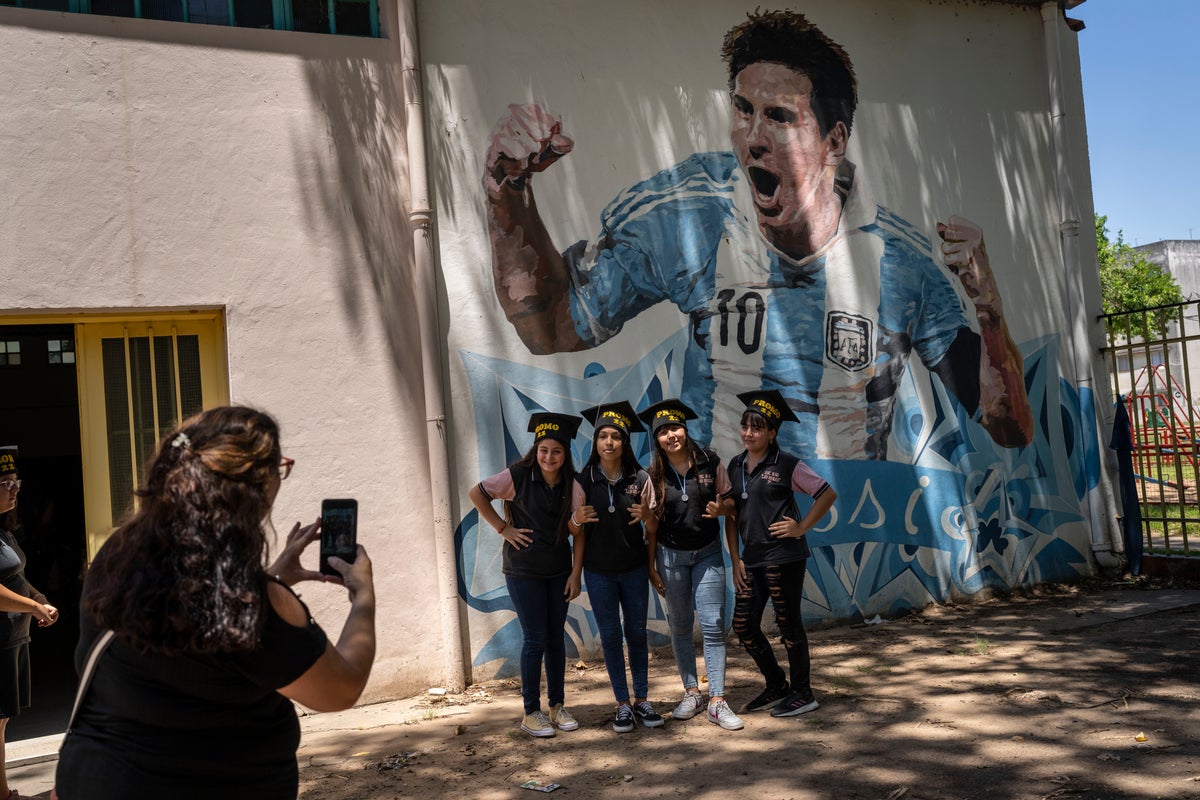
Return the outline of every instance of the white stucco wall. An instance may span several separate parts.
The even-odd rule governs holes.
[[[437,601],[419,350],[410,284],[411,242],[407,229],[404,130],[396,46],[390,41],[108,18],[0,8],[0,50],[4,55],[0,124],[0,323],[5,310],[223,307],[226,315],[231,398],[273,412],[282,424],[285,452],[298,462],[277,503],[274,519],[281,540],[294,520],[314,520],[322,497],[351,495],[360,499],[360,538],[373,557],[378,595],[379,654],[365,699],[397,696],[441,681],[443,661]],[[343,590],[313,585],[299,589],[327,631],[336,639],[346,607]]]

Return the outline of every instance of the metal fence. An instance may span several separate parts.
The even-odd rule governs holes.
[[[1124,403],[1130,419],[1133,444],[1132,454],[1146,552],[1176,555],[1200,555],[1200,508],[1197,504],[1200,452],[1197,428],[1200,423],[1200,300],[1103,316],[1108,331],[1105,355],[1109,368],[1114,396]]]

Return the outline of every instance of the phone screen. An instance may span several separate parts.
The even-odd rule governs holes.
[[[334,575],[338,574],[327,562],[327,557],[333,555],[349,562],[354,561],[357,550],[357,501],[352,499],[327,499],[322,502],[322,513],[320,567],[321,573]]]

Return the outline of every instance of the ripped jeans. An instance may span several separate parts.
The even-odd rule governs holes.
[[[810,689],[810,659],[807,638],[801,614],[802,594],[806,571],[806,559],[785,564],[748,569],[749,591],[736,595],[733,628],[745,650],[753,659],[769,686],[781,686],[787,677],[779,664],[772,647],[761,627],[761,621],[768,598],[773,605],[776,621],[789,662],[791,691]]]

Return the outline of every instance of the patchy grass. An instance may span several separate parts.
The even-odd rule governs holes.
[[[987,639],[976,635],[972,644],[966,647],[959,648],[949,651],[951,653],[955,655],[972,656],[980,656],[990,654],[992,646]]]
[[[859,681],[852,677],[838,673],[829,677],[829,682],[835,686],[852,691],[856,691],[861,689],[862,685]]]

